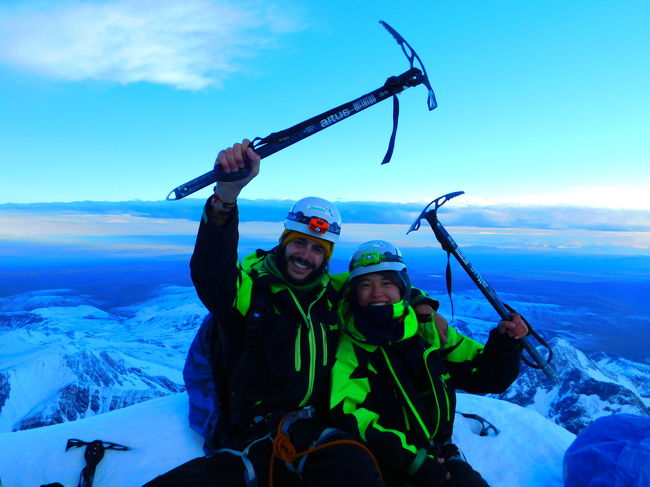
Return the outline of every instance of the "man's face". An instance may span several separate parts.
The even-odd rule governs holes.
[[[285,258],[287,265],[287,275],[298,282],[306,279],[316,270],[320,268],[325,258],[325,250],[323,246],[313,240],[306,238],[296,238],[286,245],[285,250]]]
[[[357,287],[357,298],[360,305],[365,306],[377,305],[394,304],[401,300],[399,287],[395,284],[378,273],[371,273],[359,277],[359,281]]]

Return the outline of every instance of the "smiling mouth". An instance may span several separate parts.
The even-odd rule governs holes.
[[[313,265],[309,264],[309,263],[302,260],[294,257],[295,258],[290,258],[290,263],[299,270],[302,271],[306,271],[311,270],[313,269]]]

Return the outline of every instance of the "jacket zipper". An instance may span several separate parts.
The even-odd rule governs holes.
[[[301,314],[306,325],[307,325],[309,349],[309,367],[307,392],[302,400],[299,404],[299,407],[303,407],[309,400],[313,391],[315,374],[316,354],[316,343],[314,328],[310,315],[313,306],[323,295],[327,289],[323,288],[316,298],[310,303],[306,314],[291,288],[289,291],[297,308]]]
[[[406,401],[409,408],[416,419],[420,427],[424,433],[427,438],[431,439],[433,436],[429,434],[428,429],[412,403],[410,399],[399,380],[385,351],[384,348],[380,347],[385,360],[388,367],[394,380]]]
[[[327,366],[328,356],[328,347],[327,336],[324,325],[321,322],[320,325],[322,341],[323,357],[322,364],[324,367]]]
[[[425,352],[423,356],[424,363],[431,386],[435,401],[438,414],[435,423],[435,429],[431,439],[437,435],[440,425],[441,420],[440,407],[440,403],[436,387],[435,386],[428,363],[428,355],[434,351],[430,346]],[[447,421],[450,421],[450,416],[449,399],[444,379],[441,379],[442,384],[442,388],[444,393],[446,405],[446,411]]]
[[[301,355],[300,351],[301,345],[301,336],[302,326],[299,324],[296,335],[294,346],[294,364],[296,372],[300,371],[301,367]]]
[[[313,391],[314,380],[315,374],[316,352],[315,337],[314,328],[310,318],[308,318],[309,346],[309,376],[308,389],[304,399],[303,399],[299,405],[301,407],[305,405],[310,398]]]

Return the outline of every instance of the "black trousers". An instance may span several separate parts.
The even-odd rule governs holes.
[[[347,444],[337,444],[309,454],[301,467],[301,458],[297,459],[291,466],[295,469],[302,468],[300,473],[293,472],[282,460],[272,458],[272,442],[269,437],[258,441],[249,448],[246,457],[250,464],[234,452],[222,451],[209,456],[194,459],[148,482],[144,487],[230,487],[235,486],[250,487],[254,485],[258,487],[270,486],[269,479],[270,464],[273,460],[273,487],[292,487],[296,486],[319,487],[384,487],[370,455],[357,445]],[[292,439],[297,436],[296,451],[304,451],[319,435],[314,436],[312,441],[305,442],[306,434],[313,431],[313,427],[308,427],[297,435],[292,431]],[[329,436],[326,442],[352,438],[348,434],[338,431],[333,435]],[[257,484],[249,482],[252,476]],[[252,467],[253,472],[246,467]]]
[[[483,478],[477,471],[473,469],[469,463],[459,460],[450,460],[452,461],[445,462],[444,465],[451,475],[451,480],[448,485],[451,487],[489,487],[488,483]]]

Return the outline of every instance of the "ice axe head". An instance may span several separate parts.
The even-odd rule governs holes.
[[[428,91],[427,106],[430,111],[437,107],[437,103],[434,92],[432,88],[424,65],[420,58],[415,51],[405,39],[393,28],[389,24],[382,20],[378,22],[388,31],[401,47],[403,52],[410,64],[411,69],[415,68],[414,63],[416,60],[418,64],[417,68],[422,74],[422,79],[418,81],[424,84]]]
[[[464,194],[464,191],[458,191],[456,192],[449,193],[435,199],[427,205],[424,209],[416,219],[407,232],[407,234],[413,231],[417,231],[420,227],[420,222],[422,218],[426,219],[429,214],[431,213],[435,215],[438,209],[448,201],[453,198],[462,194]],[[433,204],[433,209],[429,210],[429,209]]]

